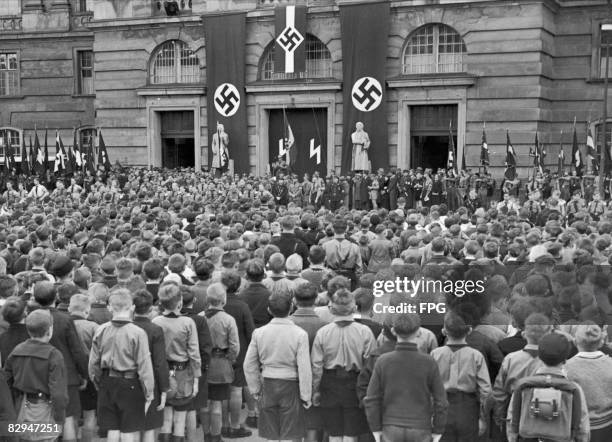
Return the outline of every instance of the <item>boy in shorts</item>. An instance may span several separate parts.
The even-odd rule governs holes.
[[[107,442],[116,442],[137,441],[145,420],[145,416],[154,397],[154,375],[149,350],[147,334],[132,322],[132,318],[134,307],[131,294],[127,289],[120,289],[113,292],[108,300],[112,314],[112,320],[100,326],[94,336],[89,361],[89,376],[98,389],[98,421],[100,428],[108,430]]]
[[[170,375],[176,382],[176,391],[171,391],[164,412],[164,422],[159,436],[161,441],[166,442],[172,437],[172,442],[184,442],[187,414],[192,408],[192,400],[198,395],[201,372],[201,360],[197,326],[191,318],[180,315],[183,303],[179,286],[171,281],[161,284],[158,294],[159,304],[163,311],[162,315],[155,318],[151,321],[163,329],[165,339],[166,353]]]

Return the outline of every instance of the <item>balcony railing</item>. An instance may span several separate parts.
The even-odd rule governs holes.
[[[7,32],[16,32],[21,31],[22,27],[22,18],[19,16],[5,16],[0,18],[0,32],[4,33]]]

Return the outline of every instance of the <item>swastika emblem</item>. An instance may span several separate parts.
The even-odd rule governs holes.
[[[304,38],[300,32],[296,28],[291,26],[287,26],[280,34],[275,41],[287,52],[292,52],[296,50],[304,40]]]
[[[374,110],[381,104],[383,95],[383,90],[379,81],[371,77],[363,77],[358,79],[353,86],[351,95],[353,104],[359,111],[365,112],[369,112]]]
[[[216,110],[224,117],[230,117],[236,113],[240,106],[240,94],[237,88],[232,83],[224,83],[218,86],[214,94],[214,102]]]

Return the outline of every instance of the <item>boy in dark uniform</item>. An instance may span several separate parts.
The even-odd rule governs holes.
[[[62,354],[59,350],[49,343],[53,334],[53,318],[50,312],[45,310],[38,310],[31,313],[26,319],[26,326],[30,338],[16,347],[7,359],[5,367],[8,384],[11,388],[15,402],[20,409],[24,408],[25,419],[29,413],[37,411],[45,415],[44,409],[50,407],[53,423],[63,424],[68,400],[66,370]],[[50,441],[54,438],[50,433]],[[25,408],[28,403],[28,409]]]
[[[141,436],[141,442],[155,442],[155,430],[161,427],[163,420],[163,411],[165,407],[166,399],[166,395],[169,388],[169,372],[165,347],[165,341],[162,328],[152,323],[151,318],[153,302],[153,295],[145,289],[140,289],[133,295],[134,309],[134,324],[143,329],[147,335],[155,380],[155,387],[154,400],[145,417],[144,430]]]

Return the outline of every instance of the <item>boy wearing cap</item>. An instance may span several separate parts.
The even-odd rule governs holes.
[[[566,367],[568,378],[581,386],[584,392],[589,411],[591,434],[590,442],[606,442],[612,440],[612,359],[600,351],[605,339],[605,333],[597,324],[585,320],[585,323],[577,326],[575,341],[579,351],[575,356],[568,360]]]
[[[12,390],[14,398],[19,410],[25,407],[24,401],[40,407],[48,406],[52,408],[51,415],[55,423],[63,424],[68,400],[66,371],[62,353],[49,342],[53,334],[53,318],[50,312],[46,310],[36,310],[28,315],[25,321],[26,327],[30,338],[16,347],[6,361],[5,368],[8,384]]]
[[[571,345],[565,336],[557,333],[549,333],[541,338],[538,348],[538,355],[544,366],[536,370],[534,375],[521,379],[512,395],[507,415],[507,437],[509,442],[536,442],[538,438],[528,439],[518,436],[521,429],[521,416],[515,411],[523,408],[517,405],[525,396],[521,384],[532,382],[535,380],[554,379],[567,380],[565,365],[567,357],[571,349]],[[575,387],[575,392],[572,396],[572,402],[570,411],[572,442],[589,442],[590,436],[590,428],[588,408],[583,390],[577,383]],[[574,410],[580,413],[576,423],[573,418]],[[522,394],[517,394],[520,390]]]
[[[139,434],[144,428],[145,416],[154,397],[154,375],[149,350],[147,334],[132,322],[132,317],[134,308],[131,293],[125,289],[119,289],[110,296],[109,303],[113,317],[111,321],[100,326],[94,336],[89,361],[89,376],[98,389],[98,420],[100,428],[108,431],[108,442],[135,441]]]
[[[417,348],[416,340],[420,325],[420,317],[416,314],[397,314],[393,320],[392,332],[397,338],[397,344],[394,351],[380,355],[374,366],[364,403],[367,420],[377,442],[416,441],[432,440],[438,442],[445,428],[448,404],[443,382],[435,361],[431,356],[420,353]],[[406,372],[406,367],[410,367],[410,376]]]

